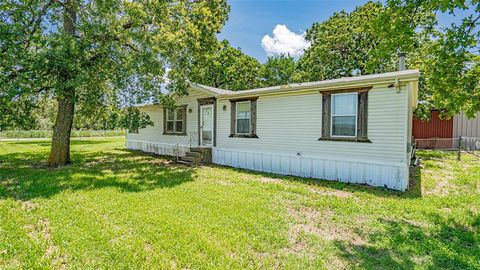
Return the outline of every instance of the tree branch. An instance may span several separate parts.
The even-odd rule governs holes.
[[[24,43],[24,47],[27,48],[30,46],[31,38],[40,28],[41,24],[43,20],[43,17],[46,13],[48,9],[54,2],[59,0],[50,0],[50,1],[46,3],[39,13],[36,18],[32,18],[32,19],[28,25],[32,25],[32,30],[28,33],[27,34],[27,39]]]

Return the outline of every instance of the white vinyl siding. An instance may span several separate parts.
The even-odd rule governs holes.
[[[372,143],[319,140],[322,130],[322,96],[316,88],[307,92],[263,95],[259,95],[255,103],[256,113],[249,116],[250,122],[248,126],[252,129],[252,120],[256,123],[255,127],[258,138],[230,137],[232,126],[231,117],[235,117],[235,123],[239,119],[248,119],[246,114],[237,114],[248,110],[241,108],[232,114],[230,96],[217,97],[216,147],[212,150],[213,163],[269,172],[319,178],[381,186],[403,190],[407,187],[409,156],[407,144],[411,135],[411,110],[407,86],[402,86],[400,91],[385,84],[375,86],[368,92],[368,138]],[[149,114],[155,125],[139,130],[138,134],[127,133],[126,148],[169,155],[184,155],[189,149],[189,140],[193,138],[193,146],[198,145],[198,99],[213,96],[191,89],[189,96],[176,99],[177,105],[187,105],[187,136],[175,136],[163,135],[163,109],[159,106],[146,106],[139,109]]]
[[[194,144],[198,145],[198,99],[211,97],[211,96],[198,91],[191,90],[188,96],[184,96],[176,99],[176,105],[180,106],[187,105],[186,112],[186,120],[187,118],[186,129],[187,133],[186,136],[181,136],[163,135],[163,108],[159,105],[140,107],[139,109],[149,115],[155,126],[147,126],[146,128],[138,130],[138,134],[127,134],[127,141],[139,141],[156,143],[167,144],[174,146],[178,145],[189,146],[190,144],[190,136],[194,142]]]
[[[405,162],[406,154],[406,128],[408,116],[406,108],[407,104],[407,94],[404,86],[399,94],[393,89],[385,86],[372,88],[369,92],[368,109],[368,137],[372,143],[325,141],[318,141],[321,135],[322,125],[322,96],[316,91],[294,95],[268,96],[260,96],[257,101],[257,134],[259,138],[255,140],[240,138],[229,138],[230,111],[217,110],[217,148],[225,148],[229,149],[282,154],[295,156],[299,155],[304,156],[341,158],[345,157],[376,161]],[[218,102],[218,109],[224,106],[230,106],[229,101],[221,98]]]

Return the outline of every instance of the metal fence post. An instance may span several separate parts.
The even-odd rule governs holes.
[[[462,141],[462,136],[459,137],[458,145],[458,149],[457,160],[460,161],[461,161],[461,157]]]

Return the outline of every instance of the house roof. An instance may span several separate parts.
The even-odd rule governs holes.
[[[228,90],[212,87],[196,83],[189,82],[190,86],[190,87],[194,89],[206,92],[209,92],[216,95],[226,95],[236,92],[234,91]]]
[[[311,82],[299,83],[277,86],[244,90],[234,91],[216,88],[194,83],[190,83],[191,87],[194,89],[208,92],[217,97],[231,97],[255,95],[264,94],[289,92],[293,90],[310,89],[326,90],[345,89],[345,87],[353,87],[358,85],[367,86],[382,83],[386,83],[394,81],[396,79],[406,81],[417,80],[421,73],[417,70],[405,70],[403,71],[399,71],[379,74],[367,75],[352,77],[347,77],[336,79]]]
[[[244,90],[235,91],[217,88],[190,82],[189,84],[192,89],[206,93],[218,98],[241,97],[246,97],[256,95],[283,93],[292,91],[307,90],[326,90],[330,91],[341,90],[349,87],[370,86],[382,83],[391,83],[398,79],[400,81],[405,82],[418,80],[420,73],[418,70],[403,70],[405,71],[400,71],[377,74],[367,75],[352,77],[345,77],[337,79],[300,83],[269,87]],[[155,104],[140,104],[135,106],[138,107],[147,106]]]

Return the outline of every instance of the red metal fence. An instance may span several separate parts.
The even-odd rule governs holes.
[[[414,117],[413,124],[413,136],[416,140],[417,148],[422,149],[429,149],[440,148],[449,149],[454,147],[452,140],[444,140],[447,138],[453,138],[453,119],[446,120],[440,119],[439,115],[439,111],[433,110],[431,113],[430,121],[422,121]]]

